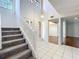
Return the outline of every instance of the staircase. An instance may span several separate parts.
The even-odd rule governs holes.
[[[24,38],[22,33],[21,32],[19,28],[2,28],[2,49],[0,51],[0,59],[35,59],[32,54],[32,52],[25,40],[25,38]]]

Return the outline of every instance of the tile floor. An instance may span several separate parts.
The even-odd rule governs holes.
[[[53,44],[47,43],[43,41],[38,41],[37,44],[37,54],[39,58],[37,59],[79,59],[79,48],[69,47],[71,46],[61,45],[61,46]]]

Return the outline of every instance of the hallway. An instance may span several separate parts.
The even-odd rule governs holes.
[[[54,44],[47,43],[43,41],[38,41],[37,44],[37,49],[38,47],[37,51],[39,58],[37,59],[79,59],[79,49],[77,48],[72,47],[64,45],[59,46]]]

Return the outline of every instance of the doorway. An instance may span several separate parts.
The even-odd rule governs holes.
[[[57,22],[52,22],[54,21],[50,20],[48,22],[48,42],[51,43],[58,44],[58,26]]]
[[[62,19],[65,19],[66,23],[66,32],[65,30],[66,34],[65,41],[65,45],[71,46],[74,47],[79,48],[79,15],[74,16],[65,17]]]
[[[74,21],[76,20],[72,21],[67,20],[67,24],[66,27],[67,25],[66,29],[67,27],[66,38],[66,45],[79,48],[79,21]]]

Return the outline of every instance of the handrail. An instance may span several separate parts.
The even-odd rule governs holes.
[[[36,57],[35,53],[36,54],[35,50],[36,52],[36,42],[38,38],[37,32],[33,29],[34,28],[25,21],[27,20],[21,20],[20,24],[21,28],[22,31],[26,39],[28,40],[29,44],[29,46],[30,44],[34,54]]]

